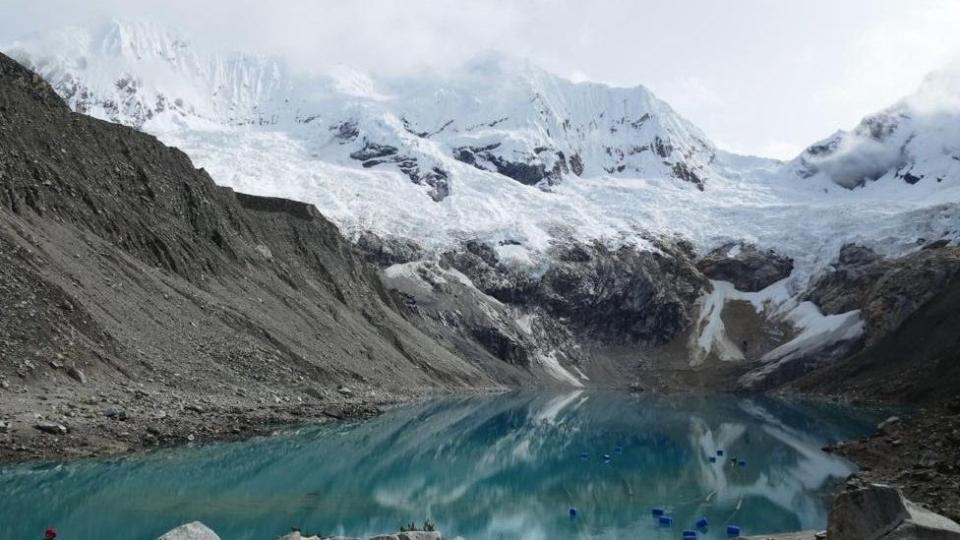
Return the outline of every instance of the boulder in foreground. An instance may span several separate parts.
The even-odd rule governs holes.
[[[157,540],[220,540],[220,538],[216,533],[199,521],[195,521],[180,526],[160,536]]]
[[[872,540],[880,538],[894,540],[960,540],[960,525],[947,518],[924,509],[906,500],[896,488],[876,484],[846,491],[839,495],[830,513],[828,520],[828,539],[833,540]]]

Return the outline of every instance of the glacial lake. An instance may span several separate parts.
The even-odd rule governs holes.
[[[730,396],[652,395],[578,391],[566,393],[519,393],[445,399],[394,409],[372,420],[283,430],[272,436],[247,441],[162,450],[143,455],[57,464],[29,464],[0,468],[0,539],[40,539],[46,526],[55,525],[65,540],[149,540],[186,521],[201,520],[227,540],[274,540],[296,525],[312,533],[362,535],[396,531],[401,524],[430,518],[448,539],[460,534],[467,539],[678,539],[703,516],[710,525],[698,538],[726,538],[725,524],[736,524],[746,535],[824,527],[831,488],[855,469],[850,463],[820,450],[827,443],[870,434],[880,414],[832,404]],[[673,519],[672,527],[661,527],[651,513],[659,506]]]

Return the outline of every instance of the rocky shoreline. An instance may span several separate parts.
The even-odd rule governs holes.
[[[956,400],[944,409],[919,409],[904,417],[893,417],[880,424],[877,433],[868,438],[840,443],[825,449],[851,460],[860,467],[857,477],[867,482],[880,482],[901,488],[908,498],[955,521],[960,521],[960,400]]]
[[[185,399],[169,392],[155,392],[145,388],[125,389],[121,392],[93,392],[79,397],[47,388],[36,393],[22,388],[23,392],[0,401],[3,405],[0,421],[0,464],[36,461],[58,461],[119,455],[197,443],[244,439],[268,434],[277,429],[303,424],[319,424],[340,420],[369,418],[380,413],[381,409],[407,400],[397,397],[379,399],[348,399],[326,402],[304,397],[276,396],[250,398],[210,397],[203,400]]]

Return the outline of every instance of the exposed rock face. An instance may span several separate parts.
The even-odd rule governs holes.
[[[199,521],[195,521],[180,526],[160,536],[157,540],[220,540],[220,538],[215,532]]]
[[[696,300],[711,285],[692,264],[692,252],[685,246],[658,240],[650,240],[654,247],[610,246],[599,242],[585,243],[567,239],[555,245],[541,271],[499,259],[495,247],[479,241],[466,241],[457,249],[443,253],[437,262],[425,260],[388,266],[382,274],[385,284],[396,291],[411,315],[423,318],[419,326],[444,343],[470,357],[476,357],[478,348],[492,361],[540,374],[546,373],[564,385],[583,386],[588,379],[598,384],[618,384],[631,363],[602,361],[604,367],[596,378],[586,375],[596,359],[590,351],[607,348],[641,349],[663,345],[691,326]]]
[[[387,267],[392,265],[410,262],[421,259],[424,255],[423,248],[414,241],[400,238],[388,237],[384,238],[368,231],[363,231],[354,243],[356,247],[368,262],[380,267]]]
[[[540,281],[540,296],[547,309],[558,316],[570,319],[575,326],[602,340],[619,341],[625,339],[657,345],[666,343],[692,323],[692,307],[701,292],[710,285],[696,269],[683,251],[667,243],[658,243],[659,251],[640,250],[630,245],[612,248],[599,243],[589,245],[575,244],[559,248],[561,263],[547,271]]]
[[[490,244],[472,240],[464,243],[461,250],[445,252],[441,258],[441,265],[454,268],[468,277],[478,289],[502,302],[517,304],[535,303],[538,292],[538,281],[528,269],[517,269],[500,263],[498,256]]]
[[[818,305],[825,314],[834,314],[861,309],[866,326],[866,344],[870,345],[897,328],[913,313],[946,287],[960,272],[960,248],[943,246],[920,250],[896,259],[883,259],[866,247],[854,245],[844,245],[832,270],[817,280],[806,297]]]
[[[667,242],[658,242],[657,251],[640,249],[630,244],[612,248],[600,242],[584,243],[569,241],[557,246],[554,253],[556,260],[538,279],[528,272],[517,271],[499,262],[492,247],[474,242],[465,244],[464,251],[446,254],[443,261],[468,276],[479,289],[502,301],[520,305],[541,308],[555,317],[568,321],[572,328],[596,341],[637,342],[658,345],[667,342],[692,322],[691,309],[698,296],[709,284],[695,268],[683,250]]]
[[[479,290],[462,274],[451,268],[444,268],[431,260],[394,265],[383,271],[382,278],[385,285],[395,291],[410,319],[416,321],[419,328],[447,347],[491,369],[497,369],[516,383],[530,376],[531,364],[539,349],[532,336],[523,330],[516,322],[518,315],[513,309]]]
[[[510,158],[504,157],[497,152],[502,143],[494,143],[486,146],[466,146],[454,148],[452,153],[456,159],[482,170],[494,171],[526,185],[536,185],[545,186],[554,185],[560,182],[562,175],[573,169],[576,175],[582,174],[583,164],[578,155],[571,159],[569,164],[563,152],[550,150],[545,147],[535,148],[535,154]]]
[[[761,290],[774,283],[789,276],[793,269],[793,262],[791,258],[776,254],[773,250],[761,251],[755,245],[731,243],[715,249],[697,262],[697,268],[711,279],[731,282],[738,290],[754,292]]]
[[[861,333],[862,324],[856,314],[851,314],[835,328],[823,337],[822,344],[817,347],[782,351],[775,349],[762,357],[763,364],[742,375],[738,381],[738,388],[745,391],[756,392],[767,391],[788,383],[819,369],[834,365],[856,351],[862,342]]]
[[[844,399],[879,400],[883,401],[941,406],[960,393],[960,316],[960,275],[906,319],[900,327],[877,340],[843,361],[793,382],[790,387],[798,391],[831,395],[842,395]]]
[[[948,246],[946,242],[934,242],[922,249],[897,258],[885,259],[867,247],[850,244],[843,246],[832,269],[819,277],[802,299],[814,302],[824,314],[833,318],[827,332],[815,337],[817,346],[791,350],[776,349],[765,355],[763,365],[743,375],[739,381],[739,388],[750,391],[767,390],[786,384],[812,391],[833,393],[843,389],[860,394],[872,388],[867,399],[880,398],[908,401],[923,399],[922,394],[935,395],[949,394],[956,386],[950,382],[956,369],[949,352],[956,341],[955,317],[950,312],[958,306],[957,287],[960,277],[960,248]]]
[[[941,540],[960,539],[960,526],[949,519],[926,510],[906,500],[895,488],[875,484],[864,487],[846,491],[840,494],[831,510],[828,520],[828,538],[832,540],[859,540],[883,538],[909,540]]]
[[[422,167],[417,158],[400,154],[397,147],[368,141],[364,138],[364,145],[359,149],[349,154],[352,159],[362,162],[363,168],[369,168],[384,164],[395,164],[414,184],[430,186],[429,194],[433,200],[439,202],[450,194],[449,173],[438,166],[428,167]],[[342,134],[340,127],[345,125],[340,123],[337,132],[339,138]],[[351,132],[348,124],[348,134]],[[354,131],[357,126],[353,126]]]

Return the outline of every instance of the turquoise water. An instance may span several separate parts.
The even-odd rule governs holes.
[[[825,443],[867,434],[878,418],[869,412],[829,405],[724,396],[633,396],[617,393],[572,392],[565,394],[526,393],[439,400],[394,410],[370,421],[283,431],[270,438],[168,450],[118,459],[0,468],[0,539],[40,538],[45,527],[56,524],[65,540],[151,539],[185,521],[201,520],[227,539],[273,540],[293,526],[322,533],[372,534],[397,530],[400,524],[430,518],[450,538],[459,534],[469,539],[676,539],[702,515],[712,524],[703,538],[725,538],[723,524],[739,524],[747,534],[822,527],[826,522],[825,496],[832,482],[853,472],[851,464],[819,450]],[[675,520],[672,529],[658,528],[649,510],[662,505]],[[732,456],[745,461],[745,467],[729,462]],[[718,448],[726,455],[710,463]],[[569,508],[577,508],[577,519],[569,518]]]

